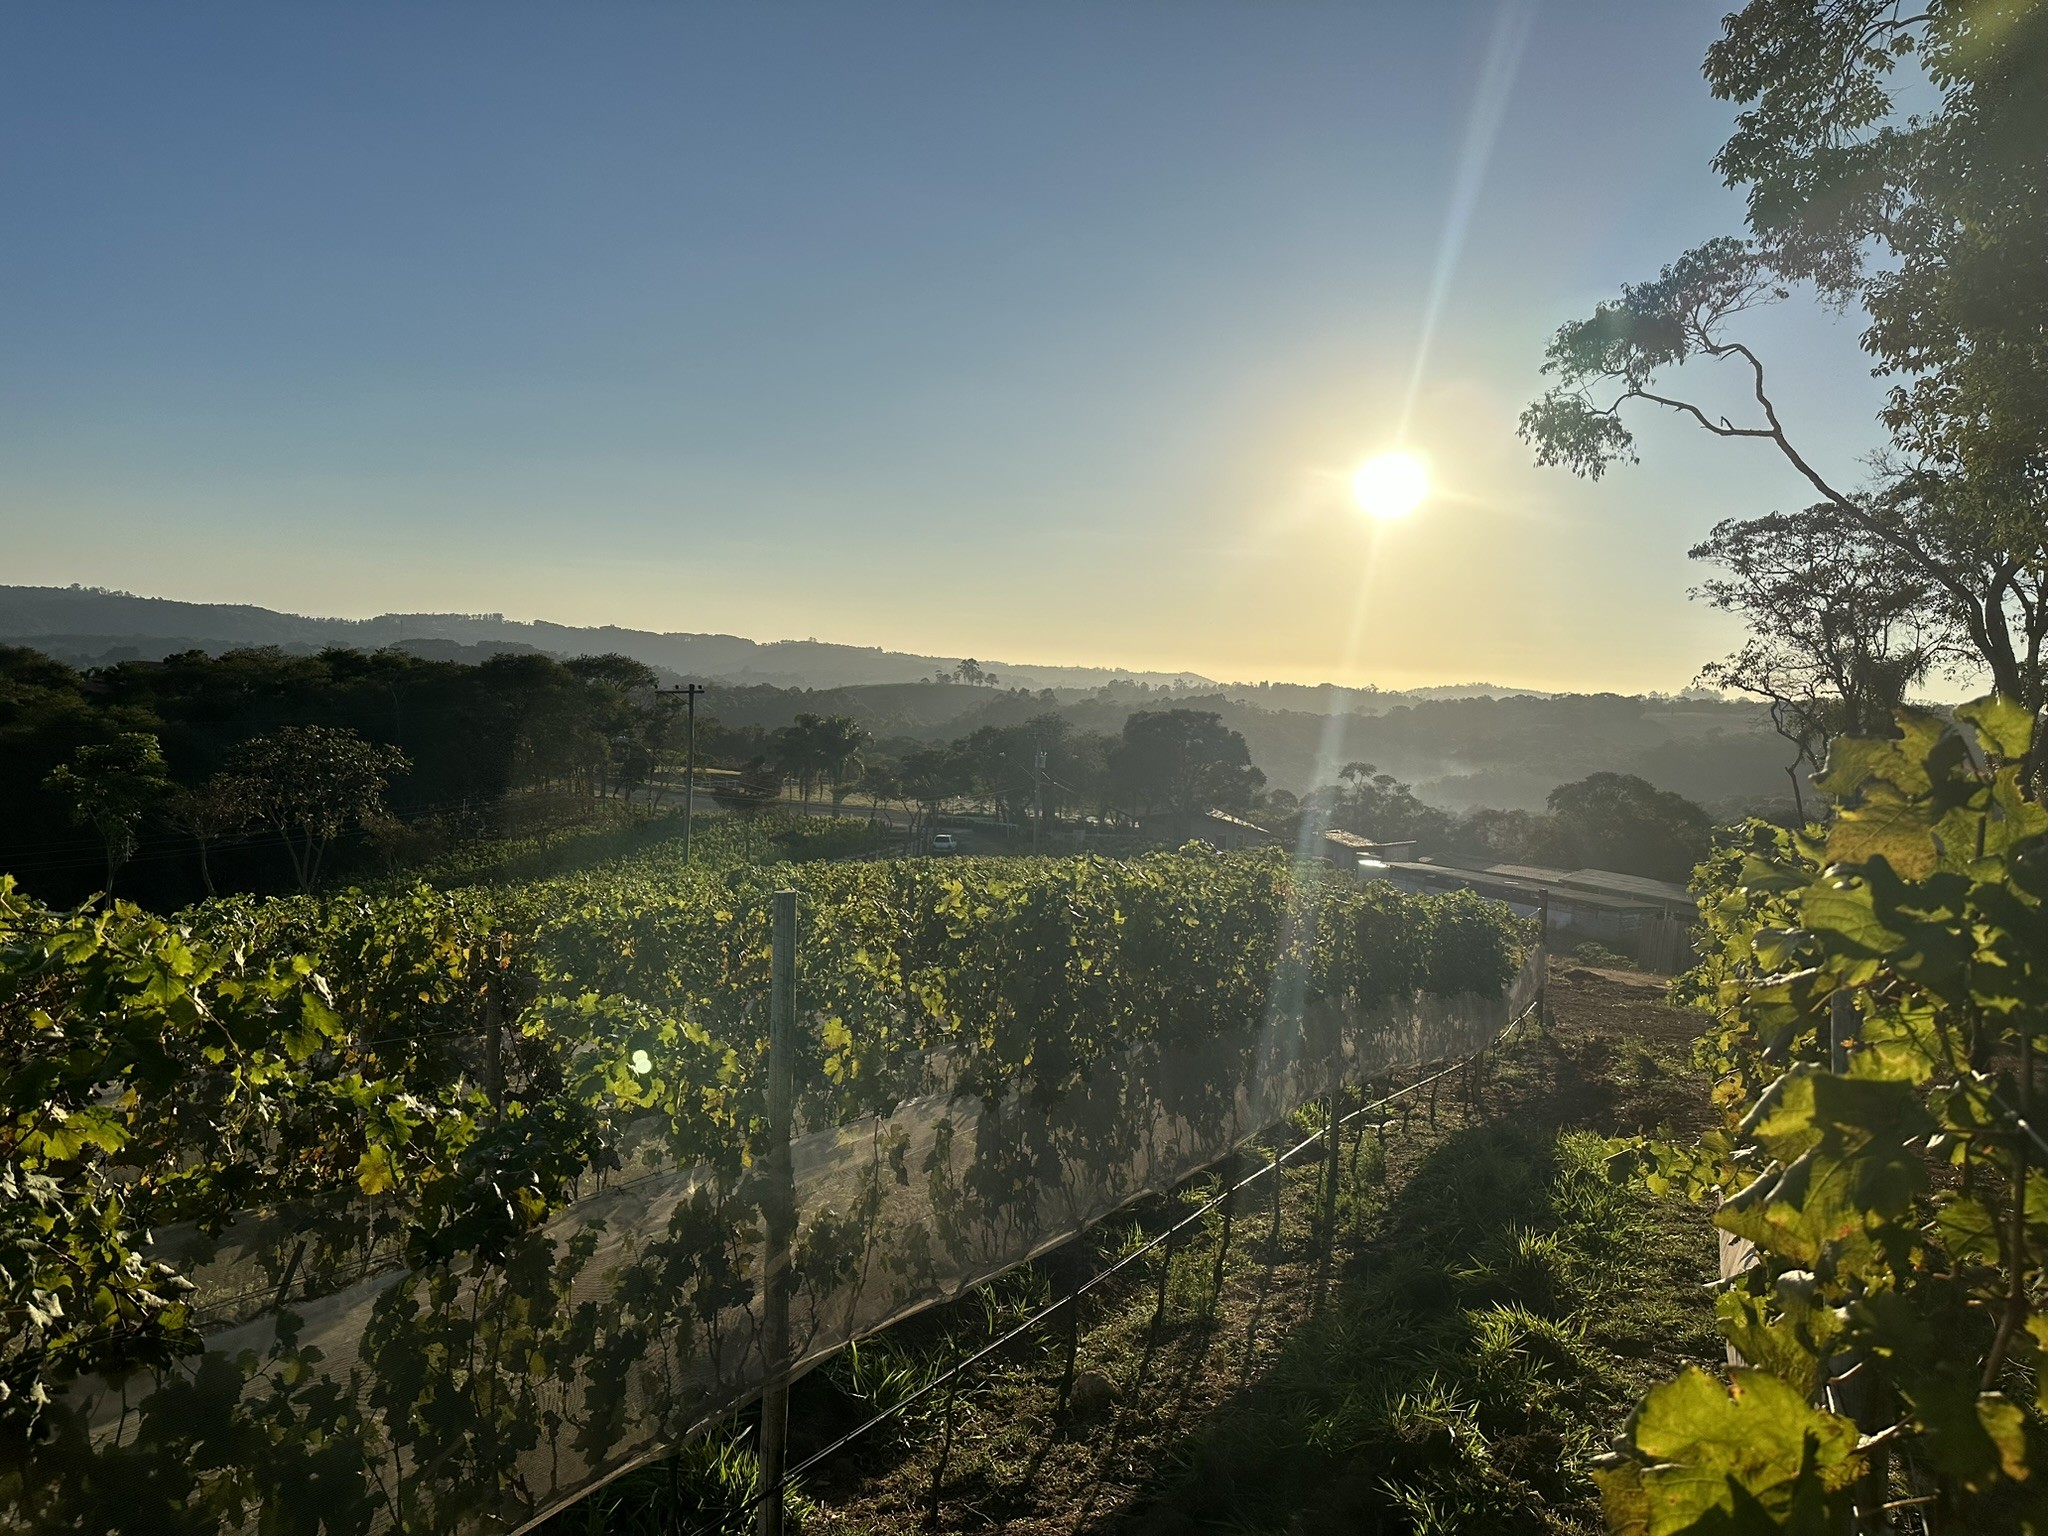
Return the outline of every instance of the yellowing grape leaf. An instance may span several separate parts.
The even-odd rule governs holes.
[[[1611,1512],[1623,1514],[1642,1536],[1679,1536],[1745,1532],[1808,1532],[1820,1536],[1856,1467],[1857,1429],[1850,1420],[1815,1409],[1794,1387],[1762,1371],[1737,1369],[1727,1387],[1702,1370],[1691,1368],[1650,1390],[1631,1423],[1629,1433],[1638,1461],[1629,1477],[1600,1479]]]
[[[2003,695],[1994,694],[1962,704],[1954,711],[1955,717],[1973,726],[1986,752],[2008,761],[2017,761],[2026,757],[2036,725],[2032,713],[2019,703]]]

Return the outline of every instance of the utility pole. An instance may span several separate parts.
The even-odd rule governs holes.
[[[1045,825],[1044,787],[1046,775],[1045,771],[1047,752],[1041,747],[1035,752],[1034,771],[1035,799],[1033,841],[1033,854],[1037,855],[1040,850],[1040,837]]]
[[[685,698],[687,715],[685,825],[683,843],[683,857],[686,864],[690,862],[694,812],[694,778],[696,762],[695,741],[695,705],[697,697],[707,691],[705,685],[687,683],[679,687],[671,689],[655,688],[656,696],[679,696]]]

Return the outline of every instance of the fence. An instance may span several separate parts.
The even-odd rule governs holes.
[[[1173,1046],[1148,1040],[1101,1061],[1077,1088],[1041,1100],[1023,1091],[963,1098],[941,1050],[926,1061],[924,1091],[857,1124],[801,1130],[737,1175],[667,1163],[653,1134],[603,1186],[572,1201],[516,1249],[451,1264],[370,1242],[355,1282],[286,1308],[292,1273],[271,1287],[278,1218],[253,1219],[213,1240],[191,1232],[161,1235],[200,1288],[192,1301],[216,1323],[198,1360],[76,1387],[47,1498],[28,1488],[18,1510],[28,1530],[55,1529],[79,1508],[75,1485],[123,1486],[192,1522],[277,1529],[521,1531],[861,1337],[1034,1258],[1134,1200],[1171,1187],[1310,1101],[1378,1073],[1472,1053],[1531,1001],[1543,975],[1539,948],[1502,995],[1415,996],[1367,1010],[1281,998],[1258,1029]]]

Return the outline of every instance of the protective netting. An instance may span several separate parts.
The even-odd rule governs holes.
[[[66,1416],[76,1453],[164,1499],[178,1453],[216,1424],[236,1445],[207,1459],[238,1470],[195,1485],[184,1527],[255,1523],[276,1529],[482,1531],[524,1528],[745,1403],[770,1374],[761,1339],[763,1164],[731,1174],[667,1164],[652,1133],[616,1172],[490,1263],[418,1265],[370,1233],[336,1289],[280,1307],[293,1284],[271,1281],[296,1220],[291,1211],[254,1214],[212,1242],[172,1231],[157,1241],[201,1288],[194,1300],[213,1323],[204,1355],[170,1369],[78,1385]],[[865,1335],[1026,1261],[1141,1196],[1168,1189],[1316,1097],[1382,1073],[1464,1055],[1487,1042],[1534,997],[1542,966],[1537,952],[1502,995],[1415,996],[1366,1011],[1316,1001],[1274,1009],[1262,1027],[1189,1045],[1149,1041],[1099,1062],[1078,1087],[1042,1103],[1020,1089],[968,1098],[955,1090],[943,1051],[926,1060],[924,1090],[883,1116],[798,1134],[790,1146],[798,1234],[788,1262],[793,1370],[800,1371]]]

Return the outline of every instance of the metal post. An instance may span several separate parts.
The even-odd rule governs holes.
[[[1539,1029],[1548,1028],[1549,1016],[1547,1001],[1549,913],[1549,896],[1546,888],[1539,893],[1539,919],[1538,950],[1539,972],[1537,995],[1537,1014]]]
[[[1852,995],[1846,990],[1839,988],[1830,995],[1829,1022],[1830,1070],[1837,1074],[1845,1074],[1849,1067],[1849,1044],[1855,1033],[1857,1014]]]
[[[763,1202],[766,1243],[762,1275],[762,1330],[765,1383],[761,1399],[759,1536],[782,1536],[784,1508],[783,1481],[787,1450],[790,1250],[795,1221],[790,1152],[795,1034],[796,891],[785,890],[774,893],[771,1001],[767,1097],[768,1140],[766,1185]]]

